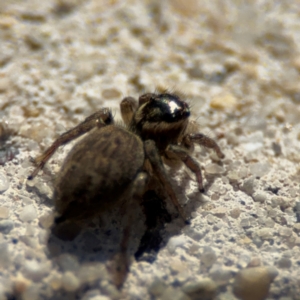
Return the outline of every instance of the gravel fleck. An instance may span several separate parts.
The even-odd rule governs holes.
[[[167,246],[168,249],[170,253],[173,253],[177,247],[181,247],[186,244],[187,240],[187,238],[185,236],[181,235],[180,236],[176,236],[171,238],[168,243]]]
[[[148,290],[151,295],[155,297],[159,297],[165,290],[166,289],[166,285],[162,279],[156,278],[151,284],[148,289]]]
[[[51,213],[47,213],[43,215],[39,218],[39,224],[42,228],[47,229],[48,229],[52,226],[54,219],[54,215],[51,211]]]
[[[239,218],[240,214],[241,214],[241,210],[238,208],[233,208],[230,212],[230,216],[235,219]]]
[[[279,232],[279,235],[284,237],[288,237],[292,235],[293,232],[291,228],[285,227],[281,227],[278,232]]]
[[[203,278],[196,281],[189,282],[185,284],[182,288],[183,292],[187,294],[192,300],[199,300],[212,299],[214,296],[216,292],[217,286],[215,282],[209,278]]]
[[[263,203],[265,202],[268,196],[268,194],[260,191],[257,191],[259,192],[256,192],[252,195],[254,200],[254,201],[258,202]]]
[[[49,276],[49,283],[53,290],[57,290],[61,288],[62,282],[62,274],[59,273],[55,271],[54,272],[53,270]]]
[[[0,175],[0,193],[4,193],[9,187],[9,182],[7,176],[1,172]]]
[[[9,267],[11,262],[11,254],[9,250],[8,244],[4,242],[0,243],[0,267],[5,268]]]
[[[249,178],[245,179],[243,185],[242,183],[241,190],[243,191],[250,196],[254,193],[255,189],[254,191],[254,180],[255,180],[253,176],[252,176]]]
[[[256,231],[257,236],[264,240],[272,239],[273,237],[273,231],[268,228],[261,228]]]
[[[215,109],[219,109],[222,110],[226,109],[231,108],[231,109],[237,105],[237,100],[235,96],[231,94],[227,93],[227,94],[218,95],[213,98],[210,103],[210,106]]]
[[[293,226],[294,231],[299,233],[300,231],[300,223],[295,223]]]
[[[202,262],[205,266],[206,267],[210,267],[214,264],[217,259],[217,256],[214,250],[210,247],[204,247],[203,251],[201,255],[201,264]]]
[[[232,269],[226,267],[220,266],[222,265],[215,264],[210,270],[209,274],[210,274],[211,279],[215,281],[218,285],[223,285],[229,282],[232,278],[234,273],[233,273]]]
[[[49,262],[40,262],[36,260],[27,260],[24,264],[24,266],[23,273],[25,277],[37,282],[39,282],[41,279],[49,274],[51,267],[51,263]]]
[[[282,269],[288,269],[292,266],[292,262],[290,258],[284,256],[280,258],[277,262],[278,267]]]
[[[250,172],[254,175],[258,177],[261,177],[265,175],[269,172],[271,168],[269,164],[267,163],[263,163],[257,162],[259,163],[254,163],[250,165]]]
[[[102,263],[98,262],[99,263],[93,262],[95,263],[81,265],[81,266],[78,272],[78,279],[80,280],[81,284],[88,283],[92,283],[97,280],[108,277],[106,268]]]
[[[71,271],[73,272],[78,270],[80,266],[78,260],[79,259],[75,256],[67,253],[62,253],[57,259],[57,261],[60,267],[64,271]]]
[[[68,271],[64,273],[62,277],[62,286],[65,290],[69,292],[73,292],[77,290],[80,286],[80,282],[78,278],[72,272]]]
[[[242,270],[236,275],[235,280],[233,286],[233,291],[236,296],[240,299],[245,300],[262,300],[266,299],[269,291],[270,285],[274,279],[278,274],[275,268],[269,267],[256,267],[252,268],[247,268]]]
[[[227,208],[223,207],[217,207],[213,209],[212,208],[211,213],[219,218],[223,218],[227,213]]]
[[[190,300],[190,298],[181,291],[172,287],[167,287],[164,291],[162,295],[161,295],[159,299],[162,300],[171,300],[169,299],[176,300]]]
[[[1,206],[0,207],[0,219],[7,219],[9,216],[9,208]]]
[[[33,221],[37,216],[37,212],[34,206],[32,205],[28,205],[26,206],[25,206],[19,215],[19,219],[24,222],[26,222]]]
[[[10,220],[0,220],[0,232],[5,233],[3,234],[7,234],[13,229],[14,225],[14,222]]]
[[[216,164],[212,163],[205,166],[205,172],[209,174],[221,174],[225,172],[224,168]]]

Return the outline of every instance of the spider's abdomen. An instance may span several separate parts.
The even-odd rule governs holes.
[[[123,128],[111,125],[100,129],[95,129],[84,138],[80,142],[76,144],[68,155],[61,169],[55,188],[54,196],[56,212],[65,219],[83,219],[89,216],[96,215],[107,207],[114,205],[122,196],[143,166],[144,162],[144,153],[143,144],[139,137]]]

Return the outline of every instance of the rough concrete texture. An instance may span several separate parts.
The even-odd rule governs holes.
[[[300,299],[300,170],[299,166],[300,156],[300,30],[299,26],[300,10],[299,2],[295,0],[216,1],[178,0],[161,1],[81,0],[10,0],[0,2],[0,117],[1,121],[0,182],[0,299],[81,299],[88,300],[121,299],[272,299],[289,300]],[[37,156],[59,135],[102,107],[107,106],[113,110],[116,119],[120,119],[119,104],[122,97],[129,95],[136,97],[144,92],[152,92],[156,89],[166,88],[184,93],[192,108],[192,118],[198,122],[200,131],[216,139],[227,157],[221,161],[210,151],[196,147],[195,156],[203,168],[206,191],[204,195],[199,195],[194,177],[183,168],[171,174],[181,203],[186,211],[190,211],[192,220],[190,225],[183,225],[180,219],[174,218],[162,231],[163,242],[155,260],[151,262],[132,260],[129,274],[123,287],[119,292],[111,283],[106,267],[111,247],[118,247],[120,239],[119,223],[114,220],[109,237],[100,224],[97,230],[90,230],[72,242],[49,242],[48,233],[51,221],[53,181],[71,145],[61,148],[33,181],[25,180],[33,168],[29,158]],[[137,248],[141,233],[132,231],[131,254]],[[134,228],[144,228],[143,214],[138,212]],[[174,214],[174,209],[170,203],[167,208]],[[105,222],[111,224],[111,216]]]

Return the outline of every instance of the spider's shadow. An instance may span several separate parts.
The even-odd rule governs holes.
[[[54,225],[51,229],[47,244],[50,255],[54,258],[64,253],[68,253],[76,256],[80,262],[88,261],[97,261],[106,262],[110,256],[113,256],[114,252],[119,250],[123,229],[126,225],[126,218],[119,217],[115,212],[109,212],[103,220],[93,219],[95,221],[80,227],[74,223],[70,223],[65,226]],[[149,190],[143,195],[139,209],[135,207],[133,211],[127,212],[135,216],[132,221],[130,238],[127,247],[131,253],[133,250],[136,259],[151,262],[155,260],[157,251],[167,242],[162,236],[162,232],[166,224],[172,221],[175,217],[166,209],[166,201],[161,199],[154,190]]]
[[[57,236],[56,225],[52,229],[48,241],[48,252],[53,261],[58,264],[60,268],[66,271],[62,266],[61,260],[67,252],[78,261],[80,266],[100,263],[104,265],[111,261],[114,256],[120,249],[120,245],[122,238],[123,229],[126,224],[119,215],[112,216],[108,214],[106,219],[100,225],[94,223],[81,229],[78,235],[79,230],[76,226],[72,226],[66,230],[67,236],[72,238],[72,235],[76,236],[73,240],[59,239]],[[185,223],[175,216],[174,210],[170,209],[169,201],[163,198],[159,192],[152,190],[148,190],[143,196],[140,204],[136,211],[131,212],[135,217],[131,226],[131,232],[127,247],[130,254],[134,256],[137,261],[144,261],[151,264],[155,261],[158,251],[167,244],[168,240],[173,236],[179,234]],[[184,208],[188,219],[192,212],[202,205],[201,196],[199,198],[199,192],[195,192],[194,194],[190,195],[188,204]],[[98,285],[97,281],[84,286],[79,292],[80,294],[85,290],[93,288]],[[166,232],[165,228],[166,224],[171,222],[177,218],[171,232]],[[110,223],[107,226],[106,222]]]
[[[107,214],[102,220],[96,219],[83,227],[77,227],[74,223],[62,228],[58,225],[54,225],[51,229],[47,244],[49,256],[61,271],[68,271],[69,266],[65,261],[70,259],[75,261],[80,267],[85,266],[99,266],[106,267],[111,262],[119,251],[127,218],[125,218],[113,212]],[[137,261],[144,261],[151,263],[155,260],[158,252],[167,242],[172,235],[177,234],[185,224],[183,221],[175,224],[182,223],[182,227],[176,226],[176,232],[168,233],[168,237],[164,232],[165,224],[170,222],[175,218],[173,214],[168,211],[166,207],[166,201],[162,200],[154,190],[149,190],[142,196],[141,205],[136,205],[130,213],[134,216],[131,227],[131,232],[127,244],[129,254],[134,256]],[[85,283],[79,292],[80,296],[85,290],[98,287],[99,281]],[[60,291],[56,296],[58,300],[62,296]],[[109,277],[114,276],[109,274]]]

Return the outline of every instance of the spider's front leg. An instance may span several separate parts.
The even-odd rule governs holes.
[[[149,160],[153,169],[154,173],[159,180],[162,184],[171,200],[176,208],[179,214],[185,222],[185,223],[189,223],[189,221],[186,216],[186,215],[178,201],[177,197],[174,191],[168,176],[166,172],[160,156],[155,144],[156,143],[152,140],[149,140],[145,141],[144,145],[146,156]]]
[[[33,160],[36,165],[36,167],[32,173],[28,176],[28,180],[32,180],[44,166],[54,153],[57,149],[59,147],[66,144],[71,141],[84,134],[96,127],[100,128],[108,125],[113,123],[113,117],[111,111],[107,108],[103,108],[85,119],[84,121],[75,127],[59,136],[49,148],[40,156]]]
[[[198,185],[198,188],[201,193],[205,192],[203,185],[203,180],[201,171],[200,166],[196,160],[192,157],[189,154],[187,150],[180,146],[172,145],[170,145],[167,149],[166,151],[175,154],[179,160],[180,159],[196,176],[197,181]]]
[[[173,153],[193,172],[196,176],[197,181],[199,190],[202,194],[205,191],[203,185],[203,180],[200,167],[197,161],[192,157],[190,155],[187,150],[182,147],[188,148],[188,149],[192,147],[194,143],[196,143],[207,148],[213,149],[215,151],[219,158],[224,158],[225,156],[216,142],[212,139],[200,133],[191,133],[193,134],[188,134],[183,137],[182,141],[181,146],[174,145],[170,145],[166,150]]]
[[[188,148],[190,148],[193,144],[194,143],[198,144],[207,148],[209,148],[215,151],[219,158],[224,158],[225,156],[216,142],[212,139],[201,133],[192,133],[184,136],[182,140],[182,145],[183,145]]]

